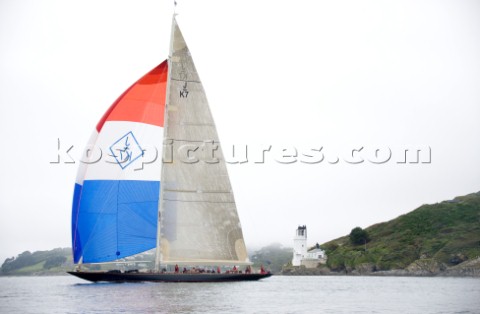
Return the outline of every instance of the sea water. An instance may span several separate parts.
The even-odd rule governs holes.
[[[308,277],[286,276],[276,276],[256,282],[206,283],[92,283],[70,276],[53,276],[51,277],[0,277],[0,313],[7,313],[403,313],[480,313],[480,278],[351,277],[343,276],[312,276]]]

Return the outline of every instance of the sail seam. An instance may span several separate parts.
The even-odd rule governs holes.
[[[201,126],[215,126],[214,124],[210,123],[196,123],[184,122],[180,122],[182,123],[177,123],[177,125],[190,126],[188,125]]]
[[[193,203],[210,203],[227,204],[233,204],[236,202],[231,201],[227,202],[221,201],[211,201],[193,200],[180,200],[164,199],[164,201],[178,202]]]
[[[198,193],[200,192],[197,190],[183,190],[177,189],[179,190],[171,189],[164,189],[164,191],[171,192],[177,192],[194,193]],[[222,194],[222,193],[226,194],[230,194],[233,192],[229,191],[224,191],[218,190],[220,191],[215,191],[211,190],[213,191],[201,191],[200,193],[204,193],[202,194],[209,193],[217,193]]]
[[[171,78],[172,81],[186,82],[191,83],[201,83],[200,81],[194,80],[187,80],[181,79]]]
[[[189,142],[194,143],[198,142],[203,143],[205,142],[205,140],[192,140],[176,139],[166,139],[169,140],[176,142]],[[213,143],[220,144],[220,142],[218,141],[213,141]],[[211,141],[207,141],[207,142],[211,143]]]

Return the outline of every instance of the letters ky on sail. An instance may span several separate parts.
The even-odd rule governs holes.
[[[98,124],[86,148],[96,152],[80,164],[75,186],[72,210],[72,240],[75,264],[81,261],[85,263],[110,261],[142,252],[156,247],[157,222],[161,169],[162,146],[168,63],[164,61],[134,84],[119,97],[107,111]],[[149,157],[148,162],[144,157],[148,153]],[[157,156],[157,160],[153,161],[152,156]],[[102,154],[99,160],[98,151]]]

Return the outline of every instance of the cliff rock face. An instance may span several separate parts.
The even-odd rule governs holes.
[[[357,265],[353,271],[351,272],[355,272],[359,274],[366,274],[373,273],[376,269],[376,268],[375,264],[371,263],[364,263]]]
[[[443,274],[447,276],[465,276],[480,277],[480,257],[478,257],[478,258],[464,262],[455,266],[448,268]]]
[[[295,266],[284,267],[282,270],[281,275],[305,276],[316,275],[331,275],[335,274],[331,272],[329,268],[326,267],[308,268],[302,265],[297,267]]]
[[[407,272],[413,275],[424,275],[437,274],[447,269],[446,265],[437,261],[433,259],[419,259],[410,264],[406,269]]]

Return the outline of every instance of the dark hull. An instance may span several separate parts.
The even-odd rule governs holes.
[[[70,274],[83,279],[94,282],[104,281],[105,282],[222,282],[245,281],[256,281],[265,278],[270,277],[271,273],[265,274],[217,274],[208,273],[190,274],[158,273],[122,273],[100,272],[83,272],[67,272]]]

